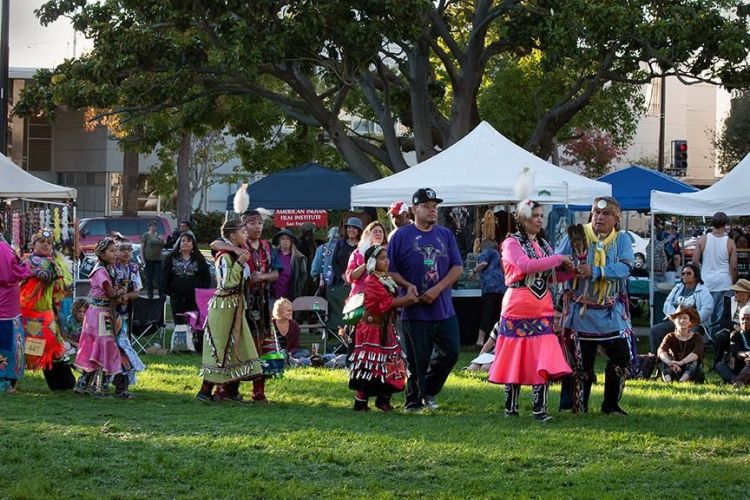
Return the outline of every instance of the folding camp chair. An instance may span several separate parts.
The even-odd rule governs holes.
[[[205,329],[208,313],[208,304],[215,292],[215,288],[195,288],[195,298],[198,310],[185,313],[187,323],[190,327],[192,331],[192,338],[195,348],[198,353],[202,353],[203,337],[203,333]]]
[[[323,353],[327,353],[327,345],[330,338],[337,340],[341,344],[346,345],[346,341],[334,330],[327,325],[328,307],[328,303],[324,298],[317,296],[303,296],[295,299],[292,303],[292,312],[312,312],[317,320],[315,324],[300,324],[300,328],[302,332],[316,332],[320,334],[323,341]]]
[[[148,346],[153,344],[155,340],[159,339],[162,347],[165,345],[165,334],[166,330],[165,315],[165,308],[166,296],[161,296],[158,298],[150,299],[142,297],[138,297],[133,303],[133,313],[132,322],[130,327],[133,347],[138,352],[145,353]]]

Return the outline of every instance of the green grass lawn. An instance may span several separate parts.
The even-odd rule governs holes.
[[[529,390],[522,391],[522,417],[513,420],[502,417],[502,388],[487,383],[483,375],[455,371],[440,396],[441,409],[431,414],[353,413],[345,372],[322,369],[296,369],[266,387],[273,405],[204,405],[193,399],[199,384],[197,355],[146,356],[147,368],[134,390],[139,398],[131,401],[102,400],[70,394],[50,394],[40,374],[31,373],[20,383],[17,395],[0,397],[0,498],[118,497],[256,498],[261,497],[546,497],[747,497],[750,481],[749,392],[717,384],[713,373],[706,385],[668,385],[655,381],[629,381],[622,405],[632,414],[628,417],[607,417],[597,413],[602,396],[602,385],[595,386],[591,404],[597,411],[587,415],[559,415],[546,425],[532,420]],[[551,408],[557,407],[559,386],[552,386]],[[467,351],[458,366],[464,366],[472,356]],[[403,396],[396,395],[396,404],[403,405]]]

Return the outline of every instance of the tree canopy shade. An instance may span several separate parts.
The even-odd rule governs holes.
[[[367,181],[407,169],[402,150],[413,147],[420,162],[460,140],[482,120],[478,103],[488,67],[500,57],[521,58],[533,53],[543,82],[558,82],[542,99],[529,101],[533,123],[517,142],[544,159],[549,156],[559,132],[604,93],[620,86],[647,83],[656,75],[676,75],[684,80],[720,82],[730,87],[746,86],[750,82],[748,8],[742,0],[629,0],[625,2],[578,0],[409,0],[287,0],[283,1],[199,0],[188,2],[157,0],[51,0],[38,11],[41,22],[50,24],[62,16],[71,16],[75,28],[94,40],[94,51],[37,75],[37,84],[27,87],[19,105],[20,112],[52,111],[57,105],[92,106],[124,113],[131,117],[175,109],[195,109],[179,115],[186,123],[215,120],[210,111],[266,103],[277,107],[290,122],[321,129],[353,171]],[[354,132],[343,117],[348,113],[377,121],[382,129],[382,138]],[[220,116],[233,133],[252,133],[259,125],[238,112]],[[396,123],[406,128],[406,136],[396,135]]]
[[[304,165],[271,174],[248,186],[247,190],[250,200],[250,208],[283,209],[309,209],[348,210],[350,206],[350,191],[351,187],[362,182],[359,178],[347,172],[333,170],[318,164],[310,163]],[[227,210],[232,210],[234,194],[227,199]]]

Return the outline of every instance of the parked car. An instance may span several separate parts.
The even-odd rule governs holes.
[[[647,247],[651,238],[644,238],[632,231],[625,231],[631,242],[634,255],[639,254],[639,252],[644,260],[645,260],[647,253]]]
[[[141,235],[148,231],[148,223],[154,219],[158,225],[158,232],[166,243],[167,238],[171,233],[171,228],[169,222],[166,218],[158,216],[140,216],[136,217],[118,216],[111,216],[109,217],[103,217],[87,218],[81,219],[79,227],[80,239],[80,252],[84,254],[93,252],[97,242],[107,235],[117,232],[131,239],[133,243],[139,243]]]

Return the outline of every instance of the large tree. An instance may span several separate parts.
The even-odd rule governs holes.
[[[421,161],[465,136],[481,119],[478,97],[487,79],[487,70],[499,57],[524,57],[538,49],[540,70],[547,74],[563,73],[562,86],[543,102],[522,145],[539,155],[548,158],[559,132],[606,90],[621,85],[646,83],[658,75],[676,75],[684,80],[721,82],[732,87],[748,83],[748,10],[740,0],[631,0],[624,2],[577,0],[471,0],[299,0],[247,2],[243,0],[105,0],[90,3],[83,0],[51,0],[40,9],[39,18],[46,24],[66,15],[95,45],[93,52],[39,76],[46,102],[26,100],[27,108],[62,104],[111,106],[132,116],[182,108],[199,99],[220,102],[227,97],[272,103],[290,119],[304,126],[322,129],[352,170],[367,180],[382,176],[382,167],[394,172],[407,168],[402,151],[408,144]],[[357,135],[342,120],[347,111],[374,118],[383,130],[382,139]],[[247,132],[259,126],[228,115],[227,124],[239,119],[234,131]],[[396,133],[397,124],[407,128],[408,141]]]
[[[731,101],[730,111],[724,123],[716,144],[718,162],[721,170],[726,173],[736,166],[750,151],[750,94],[746,92],[734,97]]]

